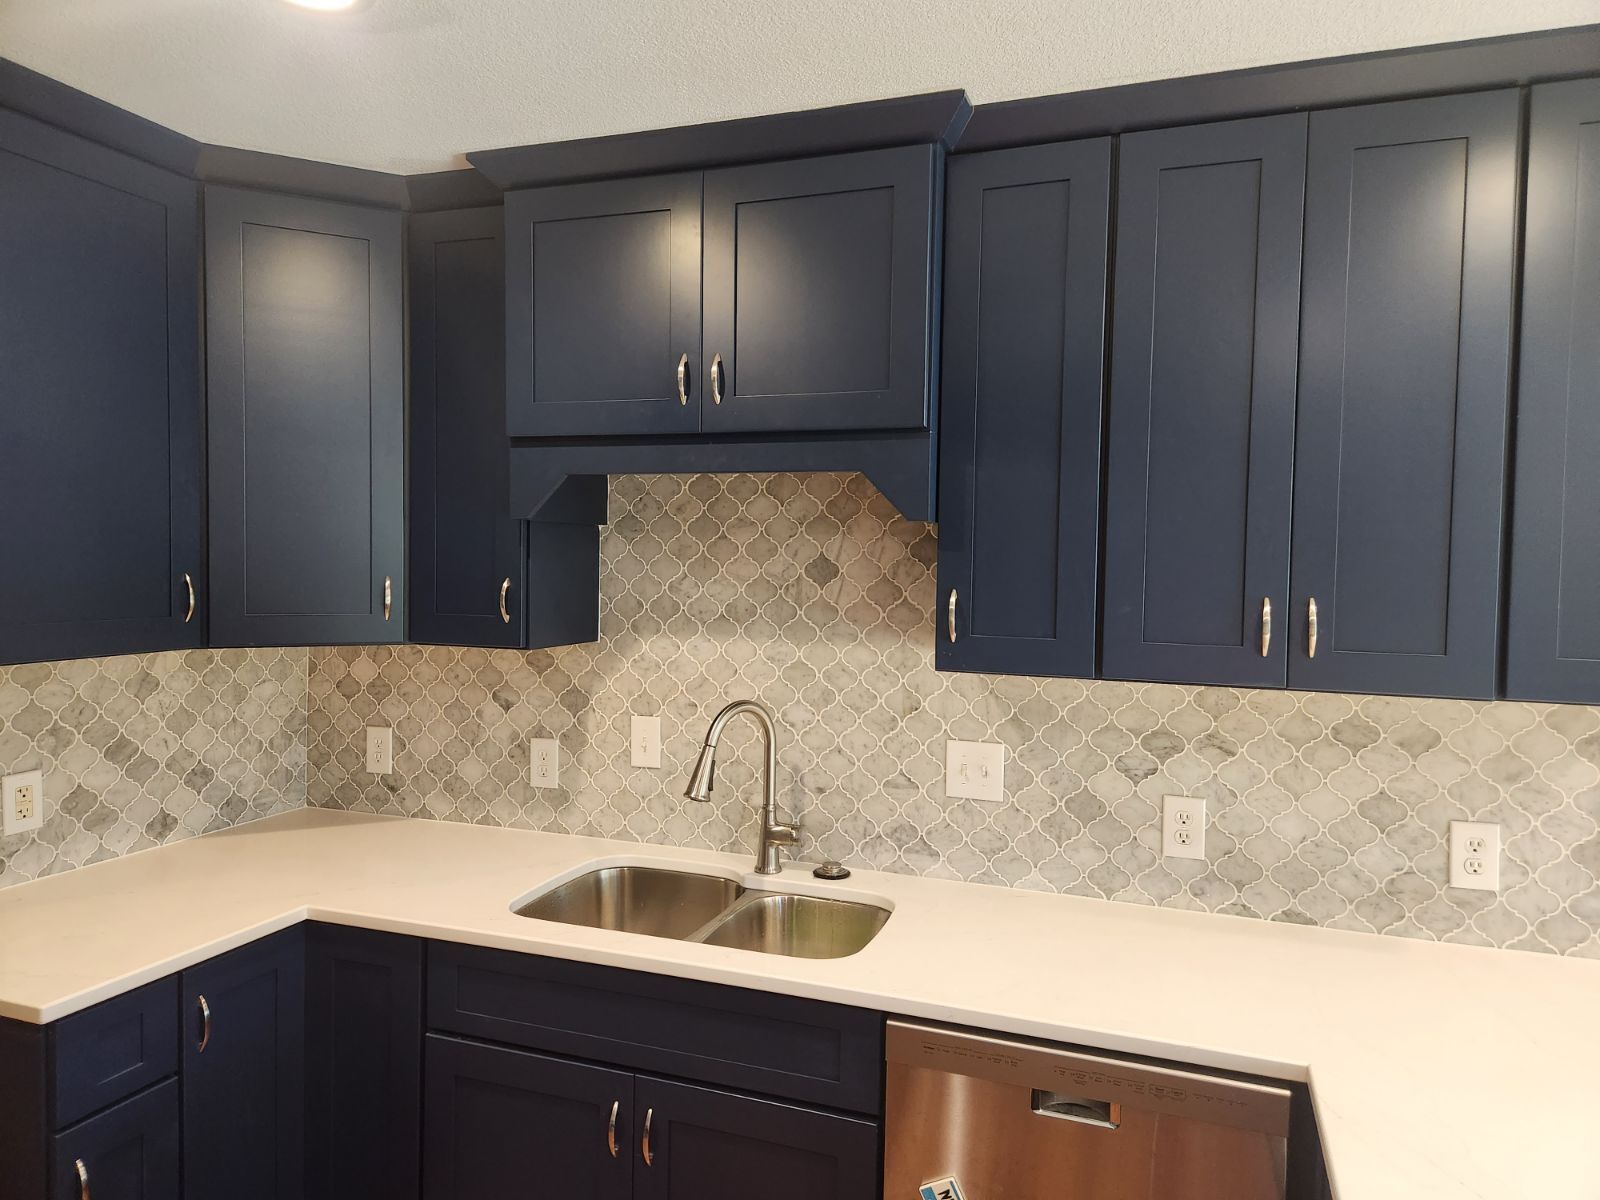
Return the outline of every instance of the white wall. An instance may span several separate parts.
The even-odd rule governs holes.
[[[791,0],[774,3],[698,0],[373,0],[364,12],[333,17],[291,9],[281,0],[0,0],[0,54],[205,141],[394,171],[455,167],[464,151],[797,109],[959,86],[981,102],[1141,80],[1600,21],[1600,0],[876,0]]]

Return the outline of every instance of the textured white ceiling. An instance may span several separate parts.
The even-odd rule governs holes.
[[[401,172],[449,168],[468,150],[622,132],[965,86],[975,103],[1155,78],[1600,21],[1600,0],[796,0],[757,4],[722,0],[375,0],[355,14],[329,15],[294,9],[282,0],[0,0],[0,54],[206,142]]]

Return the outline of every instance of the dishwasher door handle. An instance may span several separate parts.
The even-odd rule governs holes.
[[[1120,1103],[1032,1088],[1032,1112],[1037,1115],[1113,1130],[1118,1129],[1122,1119]]]

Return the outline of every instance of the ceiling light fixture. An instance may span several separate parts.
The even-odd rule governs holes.
[[[310,10],[329,12],[351,10],[363,6],[364,0],[286,0],[286,2],[298,7]]]

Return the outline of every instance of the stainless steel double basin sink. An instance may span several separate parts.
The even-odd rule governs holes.
[[[784,892],[752,890],[726,878],[661,868],[620,866],[597,869],[576,877],[515,906],[513,912],[526,917],[773,954],[816,959],[841,958],[855,953],[872,941],[891,913],[875,904]]]

